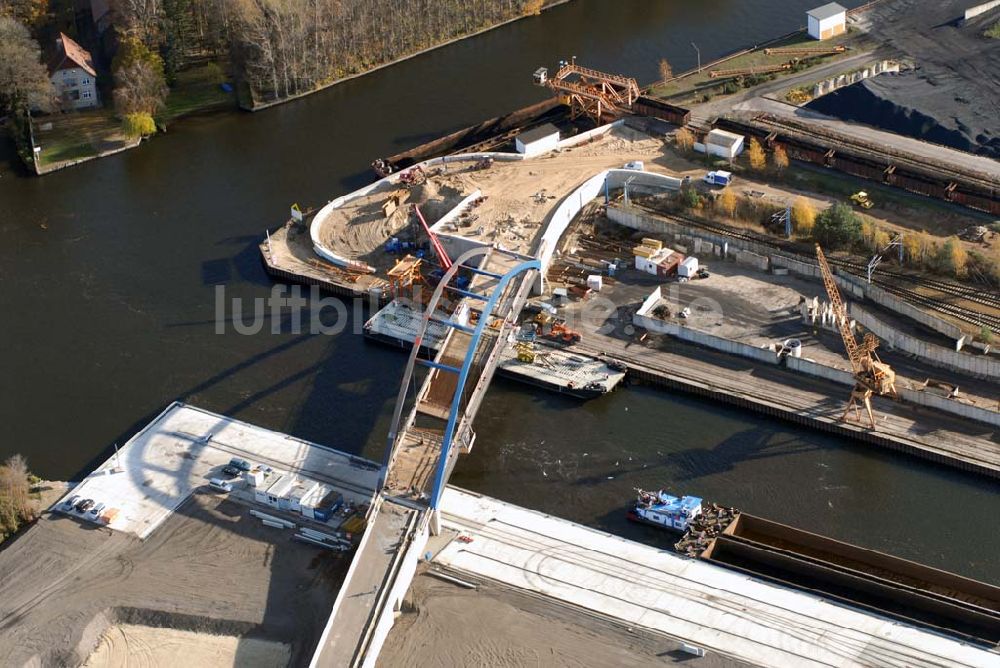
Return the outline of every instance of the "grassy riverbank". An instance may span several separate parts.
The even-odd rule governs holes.
[[[105,108],[49,115],[34,120],[35,144],[39,149],[36,160],[36,172],[41,175],[83,162],[138,146],[140,141],[123,135],[121,121],[111,107],[111,100],[105,99]],[[179,73],[162,109],[156,116],[157,125],[163,127],[184,116],[236,108],[235,93],[223,91],[220,85],[221,71],[217,65],[206,64],[185,70]]]

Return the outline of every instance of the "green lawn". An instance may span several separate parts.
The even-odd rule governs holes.
[[[996,39],[1000,39],[1000,21],[997,21],[988,28],[984,33],[985,36],[991,38]]]
[[[96,109],[41,117],[34,120],[35,142],[41,149],[38,157],[39,167],[43,169],[59,163],[91,157],[102,151],[112,150],[126,145],[128,141],[121,133],[121,125],[111,109]]]
[[[721,78],[712,79],[708,73],[715,68],[727,70],[764,67],[783,64],[789,61],[792,57],[786,54],[765,54],[763,47],[752,52],[740,55],[714,67],[704,66],[701,72],[688,75],[665,84],[655,85],[650,89],[653,97],[670,98],[678,102],[695,93],[706,92],[718,93],[718,89],[732,79]],[[827,42],[819,42],[810,37],[805,30],[770,45],[766,48],[805,47],[809,48],[845,44],[849,49],[843,53],[820,57],[808,58],[809,67],[846,57],[857,51],[865,45],[864,40],[849,33],[837,39],[832,39]]]
[[[218,83],[219,75],[219,68],[209,64],[184,70],[178,74],[176,83],[169,93],[164,107],[156,116],[157,121],[163,124],[185,115],[215,109],[236,108],[235,94],[223,92]]]

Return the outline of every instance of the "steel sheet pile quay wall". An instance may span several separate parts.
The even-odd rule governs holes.
[[[1000,588],[885,554],[855,546],[750,515],[740,514],[702,554],[701,558],[756,576],[760,576],[825,596],[958,636],[964,639],[996,646],[1000,639]]]
[[[1000,182],[988,175],[976,174],[938,162],[933,162],[882,146],[865,144],[839,134],[806,125],[795,124],[791,120],[764,114],[749,121],[727,118],[718,118],[712,126],[784,146],[790,158],[826,166],[859,177],[898,187],[916,193],[956,203],[993,214],[1000,214]]]
[[[457,572],[459,577],[479,577],[507,584],[630,625],[655,630],[725,656],[766,666],[880,666],[899,667],[984,666],[996,663],[997,654],[942,635],[789,588],[777,586],[701,561],[633,542],[563,520],[449,487],[442,500],[442,527],[472,537],[472,542],[451,541],[435,558],[435,562]]]

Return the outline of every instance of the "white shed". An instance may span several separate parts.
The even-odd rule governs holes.
[[[734,133],[719,129],[713,129],[706,135],[702,150],[710,155],[714,155],[731,160],[737,156],[743,151],[744,145],[744,137]],[[695,148],[700,148],[697,144]]]
[[[515,145],[517,152],[527,156],[534,156],[545,152],[551,150],[556,147],[560,139],[560,134],[558,128],[549,123],[547,123],[536,128],[520,133],[515,139]]]
[[[823,40],[846,33],[846,9],[835,2],[807,11],[808,32],[811,37],[818,40]]]

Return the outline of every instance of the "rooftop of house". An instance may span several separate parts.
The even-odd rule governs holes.
[[[718,146],[731,147],[744,138],[740,135],[735,134],[727,131],[716,129],[714,129],[709,132],[706,139],[706,143],[710,143]]]
[[[833,2],[807,11],[807,15],[817,20],[821,21],[846,12],[846,9],[842,6],[835,2]]]
[[[517,137],[522,143],[527,144],[549,136],[554,134],[558,134],[560,130],[550,123],[547,123],[533,129],[520,133]]]
[[[51,70],[53,72],[74,67],[80,67],[92,76],[97,76],[91,54],[74,40],[61,31],[56,41],[57,51]]]

